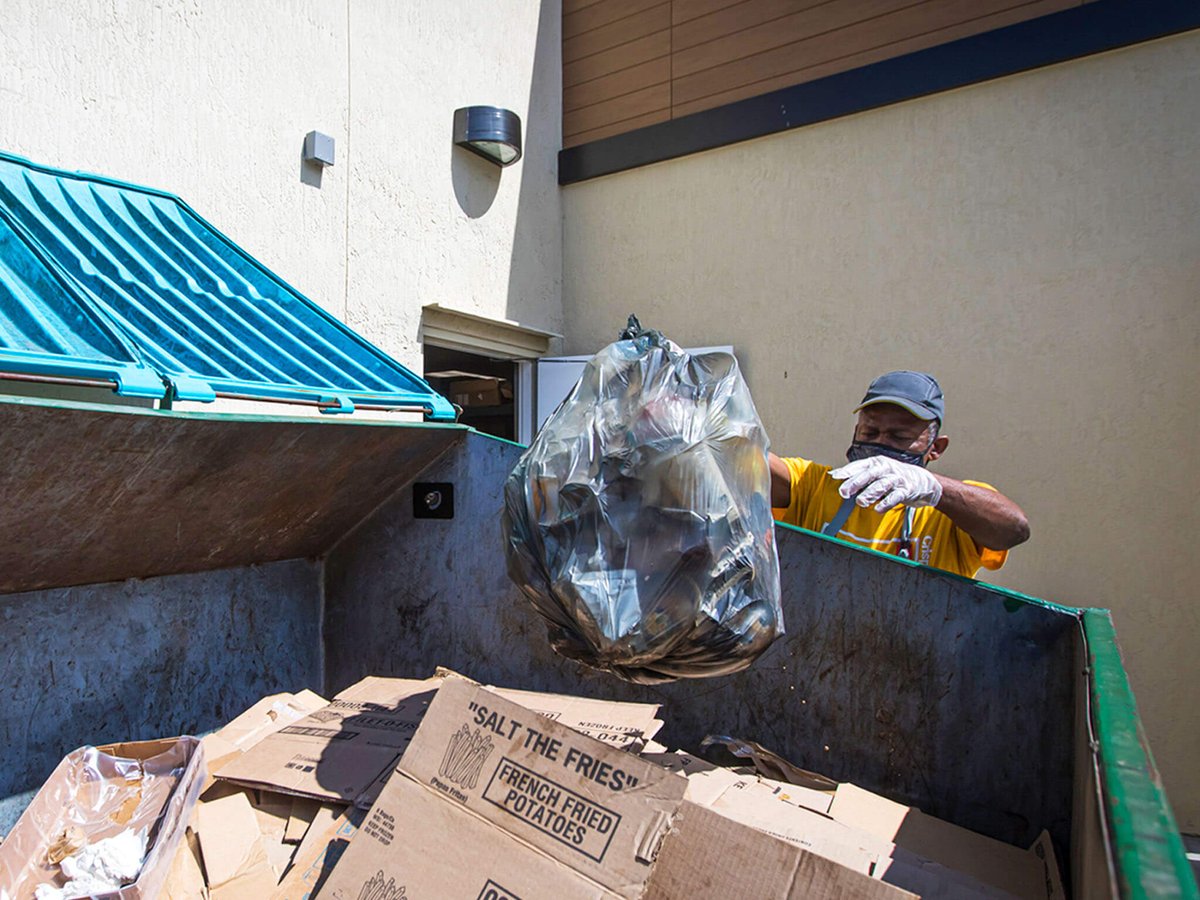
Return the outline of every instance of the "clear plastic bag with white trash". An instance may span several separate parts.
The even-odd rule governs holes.
[[[726,674],[747,668],[783,630],[778,564],[771,511],[767,437],[734,356],[723,352],[687,353],[658,333],[641,330],[632,316],[629,330],[591,359],[576,387],[546,423],[506,481],[503,523],[509,575],[549,624],[551,644],[561,654],[641,684]]]
[[[168,740],[128,743],[105,748],[83,747],[68,754],[55,769],[0,846],[0,900],[91,896],[99,893],[113,898],[151,898],[159,895],[206,775],[203,751],[199,739],[187,736]]]

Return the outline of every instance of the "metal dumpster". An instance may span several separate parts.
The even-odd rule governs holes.
[[[506,576],[499,529],[502,484],[522,448],[452,424],[392,424],[170,412],[10,397],[0,405],[0,617],[6,642],[0,670],[0,831],[5,830],[61,756],[77,745],[202,732],[222,724],[265,693],[308,687],[330,695],[367,674],[424,676],[441,664],[494,684],[664,703],[664,743],[691,750],[712,731],[756,739],[804,766],[866,787],[996,838],[1028,847],[1043,827],[1052,833],[1073,897],[1198,896],[1142,730],[1107,611],[1067,608],[931,570],[790,527],[778,529],[787,633],[753,668],[735,677],[634,687],[556,657],[548,648],[543,628]],[[429,518],[423,499],[433,490],[444,500]]]

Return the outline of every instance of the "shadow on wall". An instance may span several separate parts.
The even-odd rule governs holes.
[[[479,218],[489,210],[498,192],[502,171],[500,167],[460,147],[453,147],[451,154],[452,181],[457,202],[465,214],[472,219]]]
[[[322,184],[323,168],[320,164],[305,159],[304,140],[302,139],[300,145],[300,181],[304,184],[320,189]]]
[[[523,118],[523,156],[518,165],[523,167],[510,263],[506,315],[510,320],[557,332],[562,332],[562,221],[557,172],[557,155],[561,145],[562,94],[561,43],[561,0],[541,0],[527,113]]]

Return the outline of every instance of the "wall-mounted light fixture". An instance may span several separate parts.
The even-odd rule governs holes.
[[[332,137],[313,130],[306,135],[303,148],[303,161],[322,166],[333,166],[335,157],[335,142]]]
[[[472,106],[456,109],[454,116],[454,143],[502,167],[510,165],[520,159],[522,153],[521,122],[517,114],[509,110],[488,106]]]

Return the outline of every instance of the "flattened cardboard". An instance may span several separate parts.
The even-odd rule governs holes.
[[[195,830],[199,811],[194,809],[191,820],[181,840],[162,890],[161,900],[204,900],[210,896],[205,882],[198,838]]]
[[[598,700],[567,695],[486,686],[488,689],[545,717],[621,749],[635,751],[644,746],[647,740],[661,729],[663,722],[657,718],[659,704]],[[355,803],[363,809],[371,807],[391,773],[390,767],[381,772],[370,787],[356,798]],[[376,693],[395,680],[371,676],[358,683],[354,688]],[[434,677],[452,678],[472,684],[478,683],[452,670],[439,667]]]
[[[294,797],[269,791],[254,791],[251,800],[258,824],[260,836],[277,883],[289,866],[296,847],[284,841]]]
[[[757,782],[769,788],[776,798],[791,805],[805,808],[827,816],[833,797],[833,792],[820,791],[770,779],[759,775],[745,775],[713,764],[681,751],[673,752],[653,752],[647,751],[640,754],[643,758],[664,766],[671,771],[680,771],[689,778],[689,785],[686,798],[703,806],[711,806],[734,782]]]
[[[986,898],[990,900],[1011,900],[1012,895],[900,848],[877,836],[834,822],[824,815],[833,800],[829,792],[817,791],[755,775],[747,775],[717,766],[679,751],[661,757],[663,765],[686,774],[689,781],[687,799],[742,824],[761,831],[897,887],[917,893],[926,900],[957,900],[961,898]],[[797,809],[781,811],[772,801],[786,803]],[[817,805],[815,810],[804,803]]]
[[[487,686],[488,689],[543,716],[598,740],[624,750],[637,750],[643,748],[650,739],[660,731],[664,724],[657,716],[660,705],[654,704],[601,700],[563,695]]]
[[[357,897],[365,884],[378,876],[383,885],[406,886],[419,876],[409,867],[419,862],[448,877],[467,846],[473,863],[479,856],[478,841],[489,834],[488,857],[498,867],[513,858],[547,873],[562,870],[551,891],[538,891],[533,881],[522,891],[514,884],[497,883],[521,897],[606,896],[597,887],[622,897],[639,897],[649,877],[655,849],[686,789],[686,779],[561,725],[468,681],[448,679],[434,700],[416,736],[373,807],[366,823],[333,873],[326,889],[334,896]],[[461,837],[468,830],[479,839]],[[429,826],[433,815],[440,828]]]
[[[754,829],[744,827],[711,810],[685,801],[669,835],[665,838],[643,900],[680,900],[684,898],[767,898],[779,900],[913,900],[915,895],[848,869],[818,855]]]
[[[414,900],[421,898],[488,898],[492,900],[615,900],[619,896],[543,854],[536,852],[504,830],[495,827],[458,804],[400,775],[389,782],[363,829],[355,836],[319,895],[322,900],[358,900],[362,897]]]
[[[978,881],[1028,900],[1062,900],[1061,887],[1047,877],[1047,869],[1034,851],[1023,850],[930,816],[916,809],[892,801],[851,784],[843,784],[838,787],[830,812],[835,820],[890,841],[914,854],[970,876]]]
[[[717,766],[678,751],[677,753],[642,753],[642,758],[662,766],[673,772],[679,772],[689,779],[684,798],[699,805],[709,807],[734,784],[745,778],[729,769]]]
[[[198,807],[198,836],[207,882],[212,900],[260,900],[274,889],[278,878],[270,863],[248,791],[225,785],[217,785],[208,792]]]
[[[805,808],[784,803],[777,798],[772,789],[755,781],[735,782],[710,805],[712,810],[731,819],[769,834],[865,875],[871,875],[878,861],[889,857],[891,843],[871,834],[854,829]]]
[[[442,679],[421,680],[369,678],[345,690],[325,706],[267,736],[241,755],[223,766],[217,778],[256,787],[330,801],[352,803],[365,792],[382,773],[388,771],[410,741]]]
[[[981,882],[967,875],[945,867],[938,863],[919,857],[900,847],[894,847],[891,858],[883,861],[874,875],[883,881],[916,893],[924,900],[1018,900],[1012,894]]]
[[[271,895],[269,900],[305,900],[316,895],[341,858],[352,838],[362,823],[365,813],[356,807],[344,807],[335,815],[333,806],[321,806],[313,821],[309,834],[297,849],[292,866]]]
[[[325,699],[310,691],[304,690],[296,694],[282,693],[264,697],[223,727],[202,739],[208,763],[209,776],[205,789],[211,784],[217,772],[232,759],[237,757],[268,735],[294,722],[328,703]]]
[[[309,798],[293,797],[287,824],[285,830],[284,841],[288,843],[299,844],[303,839],[320,807],[319,801]]]

